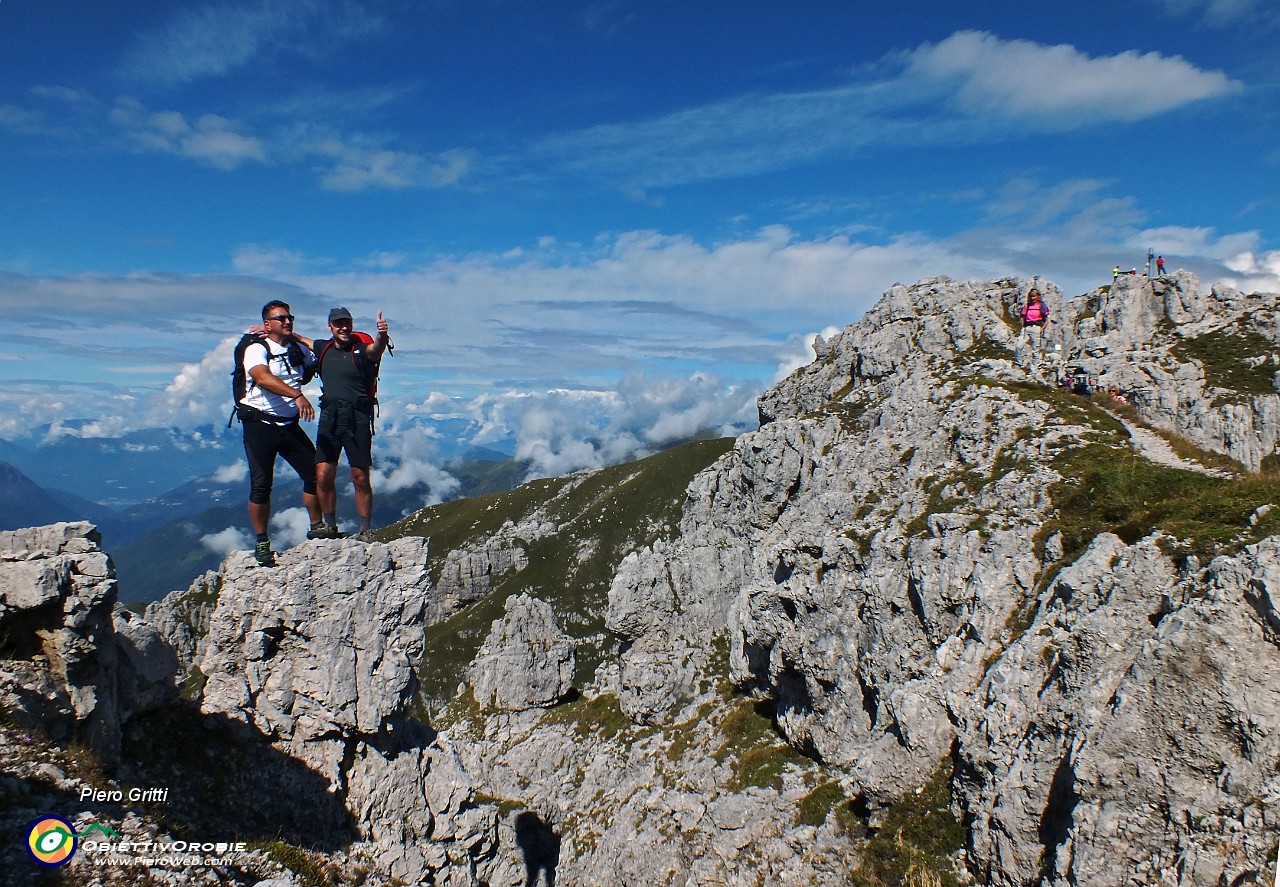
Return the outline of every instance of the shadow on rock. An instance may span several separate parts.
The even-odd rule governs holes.
[[[556,869],[558,865],[561,843],[560,836],[534,812],[523,812],[516,817],[514,822],[516,842],[523,855],[526,869],[525,887],[555,887]]]
[[[177,835],[194,840],[278,841],[322,852],[337,852],[357,839],[357,829],[339,794],[330,793],[327,779],[275,748],[264,738],[221,715],[202,714],[191,704],[181,704],[135,718],[127,727],[120,781],[143,788],[169,789],[166,797],[148,808]]]

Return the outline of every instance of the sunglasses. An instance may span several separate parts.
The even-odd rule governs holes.
[[[295,319],[294,315],[288,314],[286,315],[281,315],[265,318],[266,321],[277,321],[282,323],[287,321],[292,323]]]

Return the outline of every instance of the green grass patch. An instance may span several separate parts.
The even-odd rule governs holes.
[[[750,786],[779,790],[782,785],[782,774],[790,767],[802,767],[812,763],[780,738],[773,724],[773,701],[756,702],[742,698],[727,711],[717,728],[725,739],[712,757],[719,763],[730,762],[733,774],[729,784],[730,791],[741,791]]]
[[[941,766],[927,783],[914,792],[909,792],[891,806],[885,815],[882,826],[867,843],[861,863],[849,881],[855,887],[881,887],[885,885],[937,885],[941,887],[954,887],[957,883],[951,858],[965,844],[965,830],[951,810],[951,791],[952,765],[948,762]]]
[[[1202,366],[1207,385],[1232,392],[1236,399],[1246,399],[1253,396],[1276,393],[1272,380],[1280,364],[1277,358],[1277,346],[1265,337],[1245,327],[1242,322],[1232,326],[1217,330],[1193,338],[1176,341],[1172,349],[1173,354],[1183,362],[1194,360]]]
[[[1094,404],[1112,414],[1122,418],[1145,429],[1162,438],[1180,459],[1197,463],[1205,467],[1214,468],[1237,475],[1243,475],[1249,472],[1244,465],[1228,456],[1199,447],[1183,436],[1149,424],[1142,418],[1137,408],[1126,402],[1117,401],[1106,393],[1100,392],[1093,395],[1091,399]],[[1264,459],[1263,473],[1266,472]]]
[[[638,729],[622,710],[617,696],[613,694],[603,694],[589,699],[581,697],[548,710],[542,721],[546,725],[562,725],[571,727],[583,739],[599,737],[609,740],[622,736],[625,740],[632,741],[642,733],[653,732],[648,729]]]
[[[847,798],[838,782],[827,782],[818,786],[802,799],[798,805],[795,823],[798,826],[807,825],[817,827],[822,825],[842,806],[847,806]]]
[[[261,852],[293,873],[303,887],[329,887],[344,883],[336,869],[330,866],[322,855],[309,852],[282,841],[281,840],[249,842],[249,849]]]
[[[982,360],[1011,360],[1014,356],[1014,352],[1004,344],[982,336],[977,339],[970,347],[958,355],[958,360],[963,366]]]
[[[1051,464],[1064,478],[1049,490],[1057,512],[1037,533],[1037,548],[1042,551],[1043,542],[1055,532],[1063,533],[1063,564],[1073,561],[1100,532],[1111,532],[1130,544],[1158,529],[1178,540],[1173,547],[1182,554],[1194,554],[1204,561],[1218,554],[1230,553],[1280,529],[1280,508],[1267,515],[1251,527],[1248,520],[1262,504],[1280,504],[1280,478],[1250,475],[1237,478],[1221,478],[1155,464],[1127,450],[1100,444],[1091,444],[1062,453]]]

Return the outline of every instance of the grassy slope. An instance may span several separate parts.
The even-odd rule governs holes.
[[[526,543],[529,566],[499,579],[491,593],[443,622],[429,627],[421,676],[426,697],[437,704],[449,699],[494,621],[502,615],[507,597],[524,592],[552,603],[563,630],[579,641],[578,682],[590,680],[606,646],[604,619],[609,585],[617,566],[625,555],[657,540],[675,535],[689,481],[732,447],[732,439],[694,441],[633,463],[610,467],[585,476],[533,481],[514,490],[436,505],[380,532],[383,539],[414,535],[430,537],[430,569],[435,578],[448,551],[481,542],[509,520],[518,523],[539,509],[559,528],[555,533]]]

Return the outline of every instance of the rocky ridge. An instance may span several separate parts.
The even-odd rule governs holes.
[[[130,750],[165,728],[165,687],[182,683],[190,701],[180,728],[279,792],[257,794],[257,819],[231,804],[204,816],[175,804],[165,814],[207,830],[234,820],[240,832],[271,824],[336,883],[549,884],[721,883],[998,884],[1137,883],[1231,885],[1266,881],[1280,830],[1280,621],[1275,605],[1280,578],[1280,485],[1269,473],[1280,434],[1275,378],[1280,362],[1280,296],[1209,290],[1185,272],[1164,279],[1127,278],[1072,300],[1037,280],[1055,314],[1044,351],[1032,353],[1012,320],[1030,282],[930,280],[893,288],[863,319],[815,347],[819,357],[760,398],[761,429],[724,446],[533,486],[474,505],[441,506],[384,534],[389,543],[310,542],[284,555],[280,571],[257,571],[244,556],[127,622],[159,628],[180,667],[139,695],[91,668],[81,686],[115,687],[119,713],[123,778],[144,779]],[[57,697],[57,677],[29,648],[2,669],[15,689],[43,669],[47,698]],[[462,652],[457,693],[418,686]],[[61,723],[98,736],[93,706],[74,712],[68,684]],[[5,705],[36,711],[29,690],[13,690]],[[0,611],[11,638],[31,617]]]

